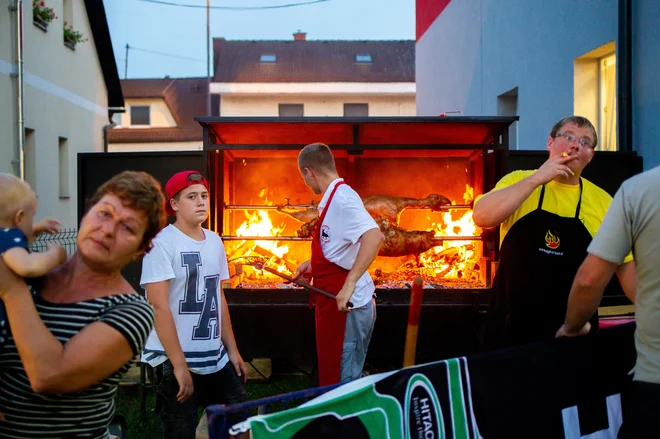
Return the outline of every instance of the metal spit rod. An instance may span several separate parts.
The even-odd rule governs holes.
[[[313,238],[308,238],[288,236],[220,236],[222,240],[231,241],[243,240],[248,241],[311,241]],[[440,236],[438,237],[433,237],[432,240],[437,241],[478,241],[482,240],[482,236]]]
[[[225,205],[224,208],[226,210],[277,210],[278,208],[297,209],[303,209],[316,208],[316,206],[310,204],[308,205],[247,205]]]
[[[254,205],[225,205],[224,208],[226,210],[277,210],[278,208],[295,209],[305,209],[316,208],[316,205],[308,204],[310,205],[279,205],[281,206],[273,205],[266,206]],[[462,205],[449,205],[441,206],[437,209],[442,210],[465,209],[472,209],[472,205],[468,204]],[[421,207],[418,208],[414,207],[408,207],[405,209],[425,210],[430,209]]]

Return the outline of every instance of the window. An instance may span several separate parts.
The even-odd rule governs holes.
[[[69,198],[69,171],[68,173],[69,165],[68,142],[68,138],[59,137],[58,159],[59,181],[59,198]]]
[[[130,109],[131,125],[136,126],[136,125],[149,126],[150,124],[150,106],[131,106]]]
[[[31,186],[34,191],[38,194],[37,190],[36,165],[37,156],[36,151],[36,147],[35,130],[25,128],[24,158],[25,174],[25,181]]]
[[[279,117],[304,117],[304,104],[279,104]]]
[[[356,62],[359,63],[369,63],[373,62],[373,58],[372,58],[371,54],[365,53],[360,53],[356,54]]]
[[[262,54],[260,58],[260,62],[265,63],[273,63],[277,61],[276,55],[274,54]]]
[[[575,59],[574,64],[574,114],[586,117],[592,122],[598,132],[598,150],[611,151],[617,151],[616,126],[617,111],[616,106],[616,64],[615,43],[612,41]]]
[[[63,0],[63,18],[65,26],[70,27],[68,26],[73,26],[73,8],[72,4],[73,0]]]
[[[599,61],[600,68],[599,75],[599,107],[600,117],[598,129],[599,131],[599,142],[601,150],[613,151],[617,151],[616,134],[616,57],[614,53],[603,57]]]
[[[344,117],[368,117],[368,103],[344,103]]]

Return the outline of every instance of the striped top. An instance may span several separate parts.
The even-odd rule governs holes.
[[[120,294],[69,304],[56,304],[47,302],[36,295],[35,301],[38,313],[47,327],[60,342],[65,343],[89,324],[99,321],[111,326],[125,336],[136,356],[109,377],[82,391],[68,394],[36,394],[32,389],[21,362],[13,337],[9,336],[0,357],[0,434],[1,438],[109,438],[107,427],[115,412],[115,397],[120,379],[136,361],[154,324],[154,310],[145,298],[137,294]]]

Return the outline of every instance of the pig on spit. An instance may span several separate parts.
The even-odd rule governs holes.
[[[436,246],[442,245],[441,241],[433,240],[434,232],[420,231],[408,231],[398,227],[398,222],[402,211],[406,208],[429,208],[433,211],[440,210],[440,206],[451,205],[451,201],[442,195],[432,194],[423,199],[408,198],[389,196],[374,196],[363,199],[364,206],[369,213],[376,221],[385,238],[378,255],[394,257],[420,254]],[[318,220],[318,210],[314,208],[308,208],[302,211],[279,206],[278,211],[291,216],[304,223],[297,232],[298,236],[308,238],[314,233]]]
[[[451,205],[451,201],[442,195],[432,194],[422,199],[388,196],[384,195],[369,197],[362,200],[365,208],[374,219],[383,218],[393,225],[398,225],[400,216],[402,211],[407,208],[428,208],[434,211],[438,211],[442,206]],[[309,208],[301,211],[287,208],[284,206],[279,206],[277,210],[293,217],[304,223],[308,223],[318,217],[318,210],[315,208]]]
[[[386,218],[377,218],[376,222],[384,236],[384,240],[381,246],[378,254],[379,256],[396,257],[410,255],[418,255],[436,246],[442,245],[442,241],[433,239],[435,233],[431,231],[408,231],[391,224]],[[311,237],[315,230],[318,220],[318,216],[309,222],[303,224],[297,233],[299,237]]]
[[[442,241],[434,240],[434,232],[430,231],[408,231],[391,224],[386,218],[380,218],[375,220],[384,236],[384,240],[379,250],[378,256],[383,256],[394,257],[412,255],[418,255],[427,251],[436,246],[442,245]]]

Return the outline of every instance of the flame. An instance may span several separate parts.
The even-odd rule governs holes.
[[[286,262],[285,256],[290,250],[288,245],[275,241],[235,241],[232,250],[234,254],[241,252],[241,256],[255,256],[263,258],[267,266],[281,272],[291,274]],[[278,236],[283,235],[284,225],[274,225],[268,211],[261,209],[252,212],[248,211],[245,212],[246,220],[236,229],[236,236],[260,236],[267,237]],[[260,278],[279,279],[277,276],[262,270],[257,270],[252,267],[243,267],[247,275]],[[266,195],[266,188],[259,193],[259,197],[262,198]],[[266,197],[264,205],[273,205]]]
[[[444,241],[442,246],[435,247],[420,255],[419,260],[425,267],[433,269],[435,276],[445,278],[461,278],[468,272],[472,271],[476,262],[476,254],[473,241],[464,241]],[[450,236],[477,236],[477,228],[473,220],[473,211],[468,211],[462,214],[458,219],[454,219],[453,213],[459,210],[451,210],[442,214],[442,224],[432,223],[430,230],[435,232],[435,237]],[[465,204],[469,204],[474,198],[473,188],[466,184],[466,191],[463,197]],[[452,205],[457,204],[453,200]]]
[[[253,214],[246,213],[247,220],[239,226],[236,232],[236,236],[277,236],[282,234],[282,228],[274,226],[266,210],[258,210]],[[275,255],[281,258],[290,250],[287,245],[281,245],[276,241],[258,241],[256,245],[262,248],[268,250]]]
[[[548,230],[545,236],[546,246],[551,249],[555,249],[559,247],[560,243],[560,241],[559,237],[554,235]]]

